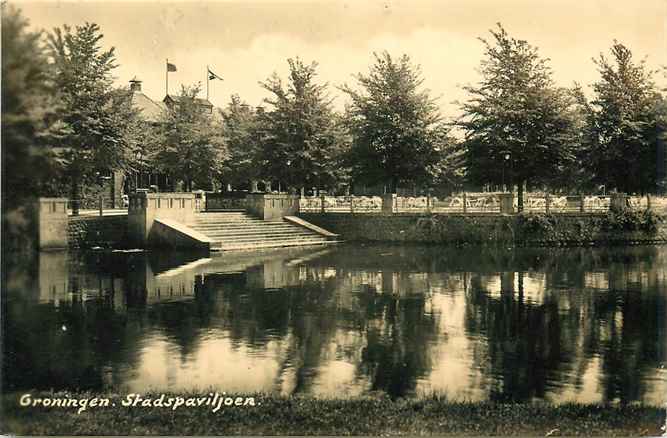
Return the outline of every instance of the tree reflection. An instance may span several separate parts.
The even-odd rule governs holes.
[[[648,282],[638,291],[627,281],[629,277],[644,277],[656,279],[655,270],[662,269],[660,264],[655,264],[650,251],[640,251],[641,266],[637,264],[637,259],[628,254],[618,255],[611,252],[597,252],[598,258],[582,257],[582,251],[574,251],[572,257],[551,262],[553,271],[548,271],[544,300],[540,303],[527,303],[524,299],[523,281],[525,272],[502,272],[500,297],[493,296],[480,276],[473,276],[466,311],[466,328],[471,335],[483,334],[488,348],[475,356],[475,365],[485,373],[489,382],[490,399],[525,401],[546,396],[548,392],[558,393],[563,381],[574,375],[574,385],[581,387],[584,372],[596,356],[601,358],[600,382],[603,402],[619,401],[623,403],[642,400],[646,393],[645,376],[664,363],[665,293],[663,283]],[[604,265],[609,279],[608,289],[587,289],[583,275]]]
[[[654,247],[595,249],[458,249],[418,246],[344,246],[325,254],[281,253],[229,256],[200,263],[195,255],[80,254],[41,256],[20,266],[14,263],[2,297],[8,299],[3,307],[3,383],[7,390],[26,388],[99,389],[142,379],[141,365],[173,367],[173,355],[185,365],[231,351],[243,357],[269,358],[271,374],[260,390],[315,394],[332,391],[327,382],[344,384],[360,393],[366,390],[385,392],[393,397],[413,396],[423,382],[428,387],[436,369],[447,370],[438,358],[453,353],[467,358],[457,364],[464,375],[472,362],[470,385],[497,401],[559,400],[566,393],[589,391],[602,402],[642,402],[651,391],[647,383],[665,361],[665,267],[667,251]],[[157,355],[168,364],[146,361],[146,343],[158,336]],[[452,322],[445,318],[457,319],[454,334],[460,342],[448,344]]]

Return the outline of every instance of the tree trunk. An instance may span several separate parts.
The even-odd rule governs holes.
[[[524,181],[520,179],[518,186],[518,195],[517,193],[518,200],[517,209],[518,213],[523,211],[524,203]]]

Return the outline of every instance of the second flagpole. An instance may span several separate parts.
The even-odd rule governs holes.
[[[209,67],[207,64],[206,69],[206,99],[208,102],[209,96]]]

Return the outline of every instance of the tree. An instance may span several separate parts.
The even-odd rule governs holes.
[[[63,107],[61,117],[66,127],[61,146],[63,147],[61,157],[71,182],[71,195],[76,213],[78,209],[78,201],[81,184],[92,179],[94,175],[125,167],[128,152],[132,149],[131,133],[138,119],[136,110],[132,107],[131,94],[128,90],[112,88],[112,72],[117,66],[113,47],[104,51],[101,46],[102,35],[98,24],[87,23],[74,29],[66,25],[62,28],[55,28],[48,38],[50,53],[53,63],[54,84]]]
[[[317,62],[306,65],[298,59],[288,59],[290,71],[288,84],[284,85],[280,77],[275,73],[260,85],[273,95],[264,101],[272,107],[264,115],[262,150],[263,172],[269,177],[284,183],[289,187],[294,188],[315,186],[332,188],[342,179],[340,160],[344,146],[344,140],[339,120],[331,108],[331,100],[326,93],[327,84],[315,84]]]
[[[441,123],[436,104],[428,95],[428,91],[420,89],[423,83],[419,66],[413,66],[407,54],[395,61],[388,52],[374,54],[375,60],[367,75],[359,73],[355,77],[361,90],[356,90],[346,85],[340,89],[352,99],[348,109],[348,123],[353,138],[350,160],[353,164],[352,173],[355,180],[373,184],[383,181],[389,183],[393,192],[402,183],[427,183],[433,180],[432,172],[442,160],[443,140],[448,139],[447,132]]]
[[[467,176],[472,182],[499,184],[505,171],[517,186],[519,211],[523,209],[523,188],[528,181],[535,184],[550,184],[573,159],[577,138],[574,128],[574,98],[570,91],[555,86],[546,60],[540,57],[536,48],[524,41],[510,37],[499,23],[498,30],[489,32],[493,35],[493,42],[480,38],[485,47],[485,57],[480,64],[481,81],[475,86],[464,87],[471,97],[462,105],[463,115],[457,124],[465,131]]]
[[[597,184],[604,184],[611,189],[617,189],[628,193],[639,192],[644,193],[655,190],[658,184],[657,173],[658,143],[664,131],[666,117],[664,101],[652,80],[653,72],[646,69],[644,61],[638,63],[634,62],[631,50],[622,44],[615,42],[611,49],[613,60],[609,60],[602,54],[594,61],[600,73],[600,80],[592,85],[594,95],[592,101],[588,102],[580,92],[580,100],[587,110],[587,123],[586,136],[587,154],[584,161]]]
[[[208,112],[210,107],[203,106],[197,96],[200,91],[200,85],[187,87],[183,86],[180,94],[173,105],[168,106],[161,121],[159,131],[159,140],[162,145],[157,152],[155,160],[158,169],[171,175],[172,181],[181,180],[184,184],[185,191],[191,191],[194,186],[201,188],[211,188],[213,181],[219,177],[223,161],[227,154],[222,136],[222,130],[215,118],[215,114]]]
[[[225,142],[229,155],[223,164],[222,175],[225,181],[237,186],[248,185],[250,182],[261,178],[260,164],[261,156],[261,119],[254,109],[241,100],[238,95],[232,95],[231,100],[222,115],[223,121],[223,131]]]
[[[21,240],[29,235],[26,209],[35,197],[53,195],[59,189],[53,185],[58,179],[59,174],[52,147],[62,127],[58,122],[59,102],[54,97],[54,90],[45,50],[41,42],[41,33],[27,32],[28,22],[17,9],[3,2],[2,7],[2,195],[2,214],[3,248],[10,251],[31,246]]]

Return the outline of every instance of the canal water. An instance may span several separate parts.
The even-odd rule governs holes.
[[[334,247],[216,255],[164,252],[130,253],[41,253],[32,259],[5,261],[3,390],[20,392],[28,389],[141,391],[189,391],[264,392],[332,397],[351,397],[384,394],[394,397],[430,397],[436,394],[451,400],[534,401],[663,405],[667,400],[666,342],[667,246],[591,249],[462,249],[427,246],[345,245]]]

